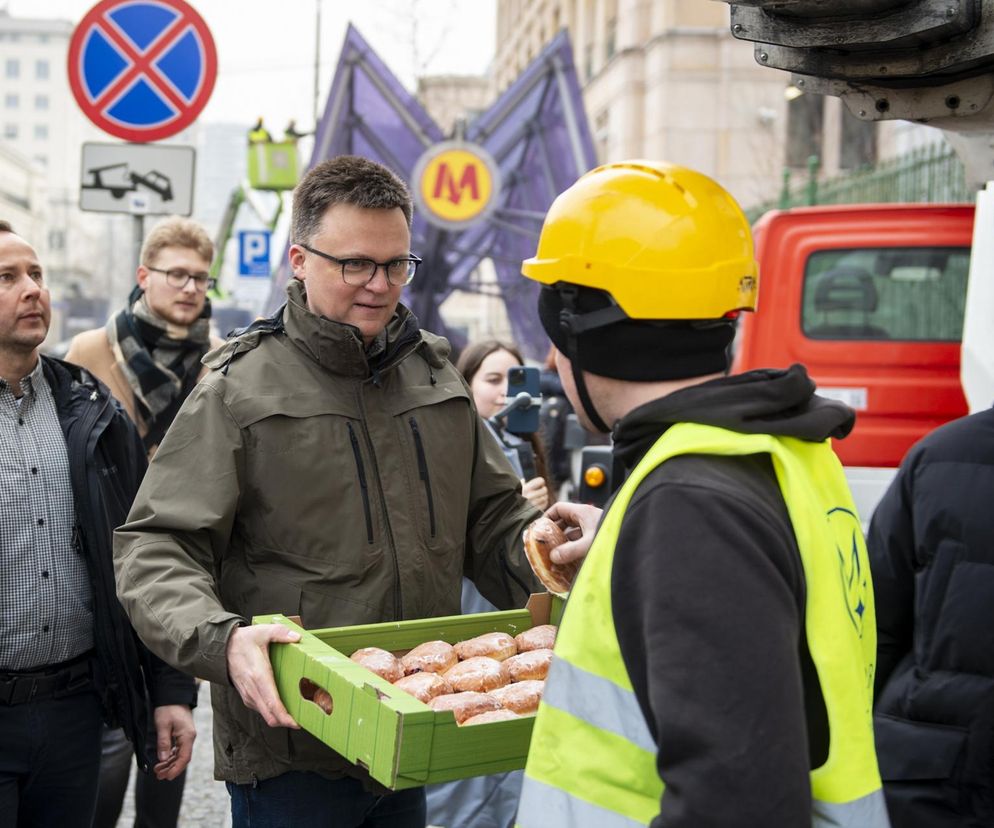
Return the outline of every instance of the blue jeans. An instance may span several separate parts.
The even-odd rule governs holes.
[[[293,771],[253,784],[238,785],[227,783],[232,809],[232,828],[426,828],[425,793],[421,787],[381,796],[365,791],[360,781],[347,777],[331,780],[313,772]]]
[[[52,698],[10,706],[0,704],[0,824],[7,826],[58,826],[62,828],[89,828],[95,805],[100,762],[100,736],[102,728],[102,713],[96,693],[88,691],[61,698]]]

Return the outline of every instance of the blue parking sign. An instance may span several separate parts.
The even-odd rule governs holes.
[[[239,276],[258,277],[269,277],[271,269],[270,264],[270,231],[266,230],[239,231]]]

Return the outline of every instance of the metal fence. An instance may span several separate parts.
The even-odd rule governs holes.
[[[809,158],[806,177],[793,176],[789,169],[784,169],[782,189],[778,198],[753,206],[745,211],[752,223],[768,210],[807,205],[882,202],[939,203],[972,202],[974,196],[965,183],[963,165],[951,148],[943,144],[932,144],[875,165],[830,179],[818,180],[819,160],[815,155]]]

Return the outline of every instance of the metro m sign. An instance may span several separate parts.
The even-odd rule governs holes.
[[[485,219],[494,207],[500,189],[499,170],[492,158],[482,147],[457,141],[449,141],[435,145],[423,154],[414,167],[412,187],[417,204],[427,220],[436,225],[449,230],[461,229]]]

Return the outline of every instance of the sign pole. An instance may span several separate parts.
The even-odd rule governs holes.
[[[144,216],[140,214],[133,215],[133,248],[134,270],[141,264],[141,254],[144,238]]]

